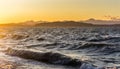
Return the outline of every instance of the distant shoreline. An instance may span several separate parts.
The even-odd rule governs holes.
[[[120,27],[120,24],[114,24],[108,25],[104,24],[106,25],[100,24],[102,25],[98,24],[100,25],[96,24],[88,23],[82,22],[68,21],[63,21],[49,22],[33,22],[27,21],[29,22],[17,23],[4,24],[0,24],[0,27],[50,27],[50,28],[54,27],[52,28],[59,27],[57,28],[62,27],[64,28],[65,26],[66,28],[73,27]]]

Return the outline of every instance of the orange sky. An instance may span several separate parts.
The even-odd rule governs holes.
[[[77,21],[81,20],[85,20],[90,18],[103,19],[108,19],[108,18],[104,16],[114,16],[120,18],[118,17],[120,14],[120,0],[0,0],[0,23],[6,23],[17,22],[21,22],[29,20],[33,20],[38,21],[38,20],[49,21],[66,20],[77,20]]]

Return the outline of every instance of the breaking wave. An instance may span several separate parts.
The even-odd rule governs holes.
[[[79,59],[74,59],[65,55],[59,53],[47,52],[37,52],[26,50],[22,50],[9,48],[5,51],[4,52],[8,55],[9,55],[21,57],[26,59],[30,59],[43,62],[47,63],[56,64],[62,65],[73,66],[81,66],[82,65],[82,61],[78,60]]]

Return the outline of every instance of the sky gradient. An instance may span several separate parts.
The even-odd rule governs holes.
[[[114,18],[118,18],[119,20],[120,12],[120,0],[0,0],[0,23],[5,23],[20,22],[29,20],[33,20],[38,21],[38,20],[49,21],[68,20],[77,20],[75,21],[90,19],[88,18],[105,19],[109,19],[113,17]]]

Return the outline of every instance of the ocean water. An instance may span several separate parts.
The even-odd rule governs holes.
[[[11,69],[13,68],[14,69],[80,69],[81,67],[81,65],[76,65],[74,64],[78,62],[77,61],[82,63],[86,63],[90,66],[89,64],[93,65],[96,67],[111,67],[118,66],[119,68],[120,62],[120,28],[108,27],[91,27],[71,28],[46,28],[30,27],[28,28],[0,28],[0,63],[2,63],[3,65],[0,64],[0,67],[2,67],[6,65],[11,65]],[[12,53],[6,54],[6,52],[3,52],[10,48],[15,49],[21,51],[30,52],[26,54],[33,55],[34,57],[34,58],[26,56],[28,57],[26,58],[22,56],[25,54],[19,55],[19,54],[23,52],[17,53],[14,54],[14,50]],[[49,59],[49,61],[43,61],[41,60],[39,61],[36,59],[35,58],[39,58],[39,56],[35,56],[36,52],[40,54],[44,54],[47,52],[49,52],[49,54],[52,54],[52,59],[51,57],[50,59],[51,55],[42,56],[43,60],[44,58]],[[73,60],[76,59],[78,60],[74,62],[73,63],[69,63],[69,61]],[[58,57],[57,55],[53,53],[61,54]],[[35,54],[31,54],[32,51]],[[61,61],[58,60],[60,59]],[[87,68],[90,69],[89,67]],[[69,56],[69,60],[68,58]]]

